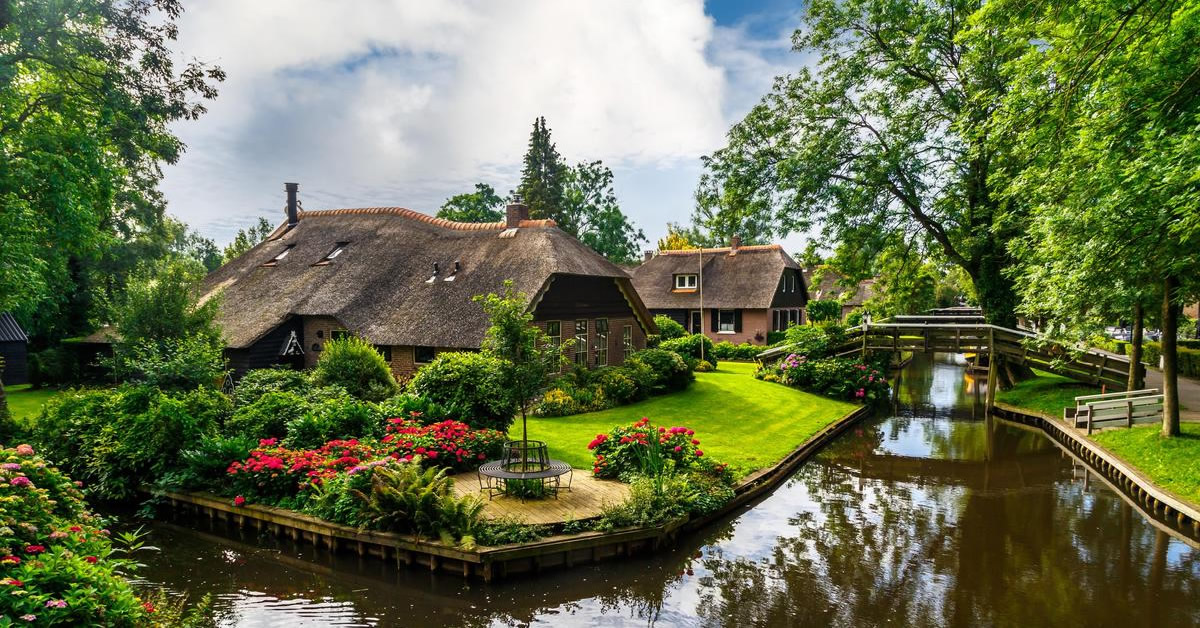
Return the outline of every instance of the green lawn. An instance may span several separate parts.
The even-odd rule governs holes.
[[[29,385],[18,385],[5,388],[8,404],[13,417],[18,420],[27,421],[36,417],[40,414],[42,407],[49,399],[58,394],[58,390],[46,388],[36,389],[31,389]]]
[[[1160,425],[1148,425],[1131,428],[1107,430],[1092,435],[1093,439],[1118,456],[1136,467],[1156,484],[1195,504],[1200,504],[1200,424],[1182,423],[1182,436],[1170,438],[1160,437]]]
[[[729,464],[740,476],[775,463],[818,431],[853,410],[853,404],[806,393],[780,384],[753,379],[754,364],[722,362],[716,372],[696,374],[696,382],[686,391],[652,398],[642,402],[598,412],[554,418],[530,417],[529,438],[548,442],[551,457],[563,460],[578,468],[591,469],[592,457],[586,446],[598,433],[607,432],[613,427],[647,417],[656,425],[667,426],[683,425],[695,430],[705,455]],[[520,429],[519,420],[509,433],[518,434]]]
[[[997,391],[996,400],[1011,405],[1034,410],[1056,417],[1062,417],[1064,408],[1075,406],[1074,397],[1100,393],[1097,388],[1076,382],[1061,376],[1041,371],[1035,370],[1037,377],[1020,382],[1011,389]]]

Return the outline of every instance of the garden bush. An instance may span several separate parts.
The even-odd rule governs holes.
[[[767,344],[771,347],[786,341],[786,331],[770,331],[767,335]]]
[[[456,471],[474,470],[485,460],[499,458],[506,438],[504,433],[494,430],[473,430],[465,423],[449,420],[429,425],[422,425],[415,421],[393,418],[387,427],[387,434],[382,441],[391,457],[409,461],[419,458],[428,465],[443,467]]]
[[[638,370],[639,376],[634,380],[641,388],[648,388],[648,394],[659,394],[686,389],[695,378],[688,365],[678,353],[660,348],[642,350],[631,355],[627,362],[631,367]]]
[[[830,338],[823,327],[798,325],[789,327],[786,333],[786,340],[792,353],[814,359],[825,357],[830,347]]]
[[[667,316],[661,314],[654,316],[654,321],[659,330],[658,338],[660,342],[671,340],[689,335],[684,326]]]
[[[141,547],[135,535],[124,536],[125,547],[114,546],[102,520],[88,511],[76,483],[40,457],[27,444],[10,449],[0,449],[0,480],[6,487],[0,501],[0,588],[0,625],[14,625],[18,621],[38,625],[95,625],[100,617],[107,626],[194,625],[195,617],[181,617],[181,605],[163,604],[161,596],[138,591],[126,578],[135,576],[139,565],[130,554]]]
[[[565,416],[579,413],[579,408],[573,396],[559,386],[548,391],[534,408],[534,414],[540,416]]]
[[[409,384],[409,392],[427,399],[446,409],[447,417],[464,422],[476,429],[494,429],[505,432],[513,422],[517,408],[510,395],[503,387],[499,377],[501,362],[498,358],[481,353],[467,352],[447,352],[438,354],[433,361],[418,371]]]
[[[434,468],[423,469],[416,464],[393,461],[373,470],[368,491],[361,491],[355,494],[361,497],[362,505],[358,516],[364,522],[362,526],[379,530],[437,537],[445,544],[461,543],[468,546],[474,545],[474,534],[482,523],[483,501],[475,494],[458,499],[453,492],[453,480],[446,476],[445,470]]]
[[[357,336],[327,340],[312,376],[313,382],[319,386],[341,385],[352,397],[369,401],[381,401],[395,395],[399,388],[393,376],[389,365],[373,345]]]
[[[674,470],[679,471],[695,468],[708,469],[718,465],[723,472],[725,466],[703,459],[704,452],[698,448],[700,443],[693,430],[682,426],[669,427],[651,425],[647,417],[626,426],[618,426],[606,434],[598,434],[588,445],[588,449],[594,453],[593,474],[601,478],[621,478],[627,480],[636,474],[654,474],[660,471],[662,464],[669,463]]]
[[[128,385],[116,389],[71,391],[49,401],[34,428],[47,458],[55,461],[71,475],[88,483],[94,493],[108,500],[131,497],[139,485],[153,482],[180,464],[180,453],[206,435],[213,434],[232,408],[228,397],[215,390],[202,388],[186,393],[169,394],[145,385]]]
[[[697,372],[711,372],[715,370],[713,364],[706,360],[701,360],[696,366],[694,370]]]
[[[722,341],[714,345],[712,352],[714,357],[723,360],[731,360],[752,361],[766,348],[748,342],[736,345],[727,341]]]
[[[225,476],[230,460],[245,460],[261,441],[257,439],[244,436],[227,437],[218,435],[202,436],[194,447],[182,451],[180,455],[180,468],[165,473],[158,483],[163,487],[180,490],[210,490],[225,483]]]
[[[702,359],[706,360],[716,366],[718,358],[715,354],[713,341],[703,334],[692,334],[660,343],[659,348],[676,352],[692,366]],[[703,357],[701,354],[703,349]]]
[[[284,368],[251,369],[238,381],[233,393],[233,400],[235,407],[239,408],[256,402],[264,395],[271,392],[279,392],[290,393],[302,398],[307,397],[313,388],[310,372]]]
[[[81,380],[82,372],[75,352],[68,347],[56,346],[28,354],[29,381],[35,387],[50,386],[75,383]]]
[[[272,390],[264,393],[252,402],[238,407],[222,429],[224,433],[231,436],[243,436],[255,439],[275,437],[283,437],[290,422],[303,416],[310,408],[308,402],[296,393],[288,390]],[[242,402],[246,401],[243,395]]]
[[[408,393],[403,393],[382,401],[378,405],[380,414],[385,418],[394,418],[398,417],[418,421],[424,424],[446,420],[449,416],[449,412],[438,404],[426,398]]]
[[[622,503],[605,507],[593,527],[601,531],[610,531],[617,528],[654,526],[685,517],[706,515],[718,511],[734,497],[733,487],[718,476],[701,473],[671,473],[659,478],[642,476],[632,480],[630,496]]]
[[[812,392],[836,398],[860,401],[867,403],[885,400],[890,397],[890,390],[885,375],[871,365],[860,363],[852,359],[838,358],[811,359],[792,353],[777,365],[762,368],[755,375],[764,380],[771,376],[783,383],[799,387]]]

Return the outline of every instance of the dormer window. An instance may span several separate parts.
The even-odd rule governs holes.
[[[262,265],[266,266],[272,266],[276,265],[279,261],[287,257],[294,245],[288,245],[279,253],[273,258],[267,262]]]
[[[679,274],[674,276],[675,280],[675,290],[693,290],[697,288],[698,283],[696,274]]]
[[[461,269],[460,262],[456,260],[453,264],[452,270],[448,276],[444,278],[444,281],[451,282],[455,280],[457,275]]]
[[[325,265],[329,263],[343,252],[348,244],[348,242],[339,242],[328,254],[314,265]]]

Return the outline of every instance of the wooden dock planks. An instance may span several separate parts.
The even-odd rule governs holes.
[[[590,471],[575,469],[570,490],[560,490],[558,498],[530,499],[523,500],[510,496],[496,495],[489,501],[486,493],[480,493],[479,475],[476,471],[453,475],[455,493],[460,496],[479,495],[485,500],[484,516],[492,519],[513,517],[531,524],[550,524],[591,518],[599,515],[605,505],[624,502],[630,493],[629,485],[613,480],[595,479]]]

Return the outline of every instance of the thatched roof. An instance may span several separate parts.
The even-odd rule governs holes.
[[[575,275],[610,277],[620,284],[645,326],[653,324],[622,270],[546,220],[523,220],[516,229],[506,229],[505,223],[455,223],[403,208],[385,207],[301,212],[298,224],[289,230],[283,224],[267,240],[213,272],[204,280],[205,298],[220,291],[222,302],[218,319],[230,348],[247,347],[293,315],[334,317],[350,330],[377,344],[478,348],[489,323],[481,307],[471,300],[474,295],[499,292],[507,278],[534,303],[552,279]],[[342,242],[346,248],[333,259],[321,262]],[[440,274],[430,283],[436,262]],[[285,249],[288,255],[272,262]]]
[[[844,283],[845,277],[828,265],[805,267],[804,272],[806,283],[810,286],[809,291],[810,298],[814,300],[833,300],[838,301],[845,307],[856,308],[861,306],[868,300],[874,296],[874,289],[875,279],[865,279],[852,286],[847,287]]]
[[[728,247],[697,250],[662,251],[631,272],[634,285],[646,306],[654,310],[669,309],[694,309],[700,306],[700,292],[683,292],[674,290],[674,274],[700,274],[701,256],[703,261],[704,308],[738,308],[753,309],[770,308],[785,268],[801,270],[801,266],[786,253],[780,245],[740,245],[736,251]]]

